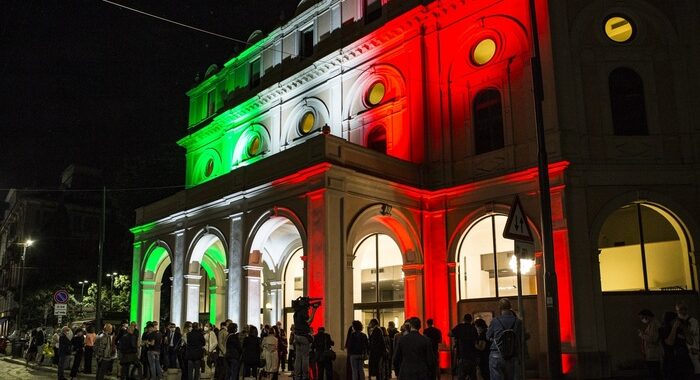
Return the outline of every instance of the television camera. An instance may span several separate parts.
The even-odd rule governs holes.
[[[315,309],[321,306],[322,298],[312,298],[304,296],[296,298],[296,300],[292,300],[292,307],[295,311],[298,310],[306,310],[311,307]]]

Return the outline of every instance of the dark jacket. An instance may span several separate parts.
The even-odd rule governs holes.
[[[122,354],[137,353],[138,349],[138,340],[136,335],[127,333],[122,336],[119,341],[119,349]]]
[[[422,380],[429,379],[434,372],[436,365],[435,353],[432,349],[432,343],[430,339],[422,335],[416,331],[410,331],[407,335],[403,336],[398,340],[393,359],[394,366],[398,371],[399,380]]]
[[[242,352],[241,343],[239,339],[239,333],[229,334],[226,340],[226,358],[230,359],[234,359],[241,360]]]
[[[324,332],[322,333],[320,332],[315,335],[313,340],[312,347],[316,354],[316,361],[319,362],[326,361],[328,356],[324,356],[324,352],[329,351],[334,344],[333,340],[331,338],[330,334]]]
[[[187,333],[187,343],[186,352],[185,356],[187,360],[201,360],[204,355],[204,347],[206,343],[203,333],[199,330],[194,330]]]
[[[261,350],[261,342],[260,338],[251,336],[247,336],[244,340],[242,346],[243,351],[242,360],[246,365],[252,366],[256,365],[260,362]]]
[[[362,332],[355,332],[355,331],[349,334],[346,344],[348,355],[360,355],[368,353],[368,348],[369,344],[367,336]]]
[[[85,339],[83,335],[79,335],[75,334],[71,340],[71,345],[72,351],[78,353],[82,353],[84,349],[85,341]]]
[[[59,338],[59,345],[58,352],[59,356],[64,356],[71,355],[72,351],[71,342],[65,334],[61,334]]]
[[[435,353],[436,352],[438,351],[439,344],[442,342],[442,334],[440,330],[434,327],[428,327],[424,329],[423,335],[429,338],[432,342],[432,347]]]
[[[477,355],[477,351],[475,346],[478,334],[476,329],[473,325],[462,322],[454,327],[451,332],[452,337],[454,337],[456,341],[457,351],[459,358],[466,359],[475,360]]]

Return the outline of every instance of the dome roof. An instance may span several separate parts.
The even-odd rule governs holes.
[[[300,14],[306,10],[310,8],[317,3],[321,1],[319,0],[301,0],[297,6],[295,13],[295,16]]]

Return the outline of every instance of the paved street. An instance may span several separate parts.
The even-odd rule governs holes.
[[[56,373],[54,369],[52,371],[37,369],[31,366],[29,367],[5,360],[4,356],[0,362],[0,373],[3,379],[56,379]]]

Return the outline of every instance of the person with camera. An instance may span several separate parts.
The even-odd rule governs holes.
[[[294,376],[294,380],[309,380],[309,361],[310,349],[313,338],[311,335],[311,329],[310,325],[320,304],[320,299],[312,299],[308,297],[299,297],[291,303],[294,310],[293,318],[294,320],[294,335],[295,333],[294,344],[295,351]],[[311,307],[312,309],[311,315],[308,314]]]

